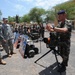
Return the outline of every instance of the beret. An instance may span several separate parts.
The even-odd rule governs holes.
[[[60,10],[60,12],[59,10],[57,14],[59,15],[60,14],[65,14],[65,10]]]
[[[7,18],[3,18],[3,20],[9,20]]]

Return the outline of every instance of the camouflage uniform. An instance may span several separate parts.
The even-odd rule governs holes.
[[[2,25],[0,25],[0,42],[4,39],[2,33]]]
[[[60,51],[59,49],[61,55],[63,59],[63,65],[68,66],[68,62],[70,50],[70,41],[72,28],[71,22],[69,20],[65,20],[65,22],[63,23],[59,23],[58,27],[61,28],[67,28],[68,30],[68,32],[62,33],[59,32],[58,34],[59,34],[61,44],[59,46]]]
[[[5,40],[3,36],[2,29],[2,25],[0,25],[0,43],[3,47],[7,54],[8,54],[8,47],[7,43],[2,40]]]
[[[10,25],[6,24],[7,25],[3,24],[2,25],[2,30],[3,36],[6,41],[6,43],[3,43],[2,41],[2,45],[8,55],[9,53],[9,49],[10,47],[10,52],[13,52],[13,47],[12,40],[13,34],[11,30]]]

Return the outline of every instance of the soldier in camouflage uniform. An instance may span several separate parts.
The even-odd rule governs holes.
[[[0,25],[0,45],[2,42],[6,42],[5,41],[2,35],[2,25]],[[7,63],[2,59],[1,55],[1,51],[0,53],[0,64],[6,65],[5,64]]]
[[[14,36],[13,35],[11,28],[9,24],[7,24],[7,19],[5,18],[3,19],[2,30],[3,37],[6,41],[6,43],[2,43],[2,45],[6,52],[9,57],[11,57],[12,54],[16,54],[13,52],[13,45],[12,40]],[[10,54],[9,52],[10,50]]]
[[[61,66],[58,70],[58,72],[62,72],[66,70],[66,66],[68,66],[69,55],[70,51],[70,42],[71,34],[72,26],[70,21],[66,19],[66,12],[64,10],[60,10],[58,13],[58,17],[59,23],[58,27],[55,27],[50,24],[49,23],[46,27],[46,29],[50,31],[54,31],[58,33],[60,40],[61,44],[59,46],[61,56],[63,60],[61,64]]]

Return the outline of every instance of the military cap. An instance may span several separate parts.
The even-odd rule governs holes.
[[[7,18],[3,18],[3,20],[9,20]]]
[[[60,12],[59,10],[57,14],[59,15],[60,14],[65,14],[65,10],[60,10]]]

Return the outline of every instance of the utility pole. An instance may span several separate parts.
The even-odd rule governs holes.
[[[20,16],[16,15],[16,23],[19,23],[19,17]]]

